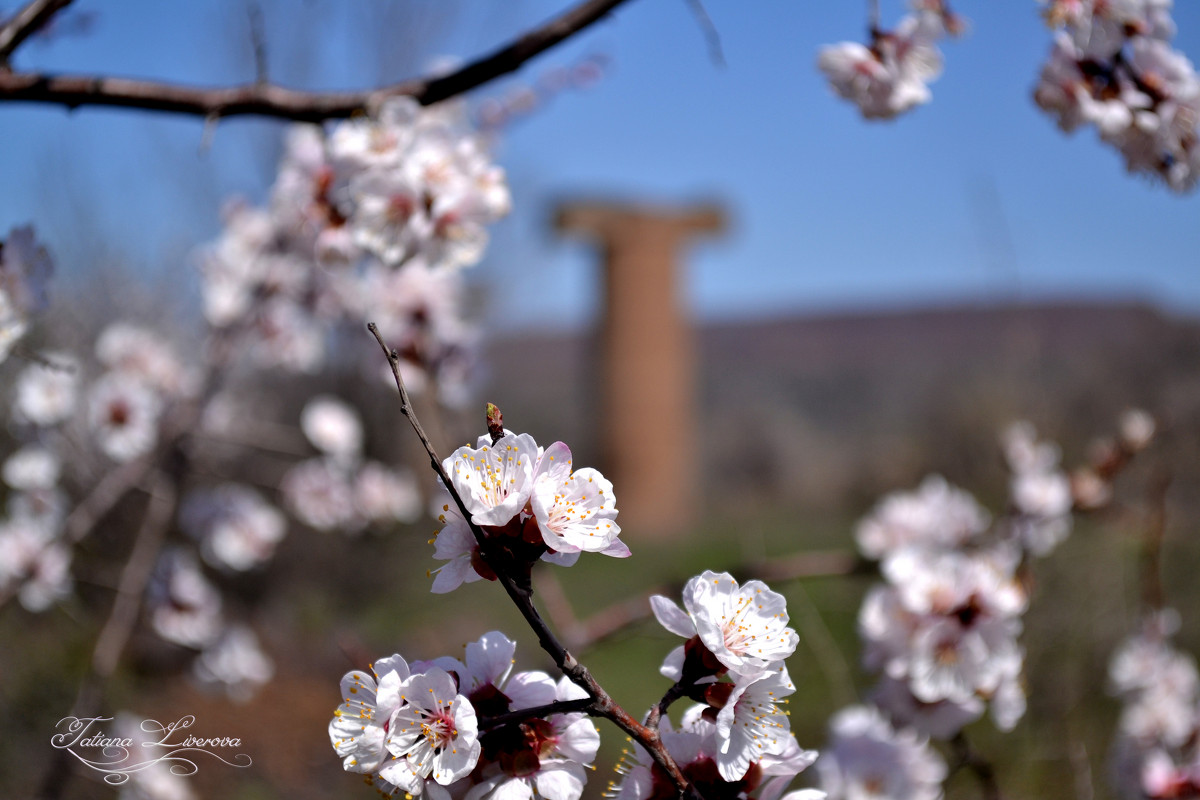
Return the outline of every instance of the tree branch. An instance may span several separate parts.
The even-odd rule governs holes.
[[[44,27],[56,13],[71,4],[72,0],[31,0],[0,28],[0,68],[7,69],[8,61],[14,51],[29,37]]]
[[[481,555],[537,637],[540,645],[552,658],[560,671],[588,694],[592,701],[583,709],[590,716],[606,718],[644,747],[672,780],[680,796],[695,800],[703,800],[667,752],[657,730],[641,724],[611,698],[585,667],[579,663],[549,628],[532,603],[532,590],[519,586],[509,573],[489,558],[492,550],[483,530],[475,523],[461,496],[453,484],[432,444],[412,410],[411,402],[399,369],[400,355],[385,343],[375,323],[371,322],[367,327],[383,351],[389,363],[401,399],[401,413],[408,421],[424,447],[434,470],[449,493],[476,541]]]
[[[305,122],[319,122],[371,111],[389,97],[410,96],[425,106],[459,95],[520,68],[527,61],[600,20],[628,0],[587,0],[499,49],[447,75],[419,78],[372,90],[344,92],[311,92],[295,90],[264,82],[231,87],[207,88],[103,76],[53,75],[42,73],[0,72],[0,101],[46,103],[74,109],[83,106],[105,106],[195,115],[210,118],[255,115]],[[65,5],[70,0],[40,0],[44,3]]]

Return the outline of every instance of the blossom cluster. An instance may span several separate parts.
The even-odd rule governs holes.
[[[363,423],[355,409],[334,397],[322,396],[310,401],[302,411],[300,425],[304,434],[321,455],[301,462],[292,467],[279,485],[287,507],[301,521],[312,528],[324,531],[337,529],[347,533],[359,532],[369,525],[399,522],[413,523],[422,513],[421,497],[415,479],[406,471],[394,470],[379,462],[363,459]]]
[[[1011,729],[1026,711],[1022,677],[1024,652],[1018,640],[1028,599],[1018,573],[1026,556],[1046,554],[1071,531],[1072,483],[1060,468],[1058,447],[1038,439],[1032,425],[1017,422],[1004,433],[1002,443],[1010,471],[1010,512],[997,521],[972,495],[937,476],[927,477],[916,491],[889,494],[857,525],[856,538],[861,554],[879,561],[885,583],[870,588],[860,610],[858,628],[864,643],[864,664],[881,678],[870,698],[872,704],[845,709],[831,721],[831,743],[820,763],[823,785],[833,798],[860,796],[867,786],[877,786],[877,797],[937,799],[948,768],[929,740],[950,740],[990,709],[993,721],[1003,730]]]
[[[529,799],[538,796],[546,800],[579,800],[586,782],[586,772],[599,748],[599,735],[591,721],[579,712],[522,715],[518,712],[586,698],[588,694],[564,677],[557,682],[541,671],[513,672],[516,643],[497,630],[466,646],[462,660],[447,657],[409,663],[399,654],[374,662],[370,672],[349,671],[340,682],[343,700],[328,728],[331,742],[347,771],[361,773],[386,798],[403,791],[407,796],[446,800],[452,797]]]
[[[21,446],[4,461],[2,475],[4,484],[9,488],[5,519],[0,524],[0,593],[14,594],[28,611],[41,612],[70,594],[72,586],[70,545],[63,537],[69,499],[63,488],[63,463],[58,451],[64,441],[63,427],[70,421],[79,401],[80,370],[78,362],[66,353],[46,353],[22,369],[15,379],[11,420]]]
[[[594,468],[574,469],[570,448],[560,441],[542,449],[531,435],[499,431],[479,437],[475,447],[461,446],[441,464],[470,518],[470,524],[447,489],[434,504],[441,527],[436,533],[434,558],[448,562],[434,570],[433,593],[444,593],[481,578],[496,579],[495,566],[486,563],[471,525],[480,530],[493,559],[502,559],[502,567],[527,574],[534,562],[543,560],[563,566],[573,565],[583,551],[626,558],[631,552],[621,539],[613,484]]]
[[[219,589],[207,578],[189,548],[171,547],[160,556],[147,590],[147,609],[152,630],[164,640],[195,651],[191,673],[200,685],[223,691],[234,701],[246,701],[274,675],[274,665],[254,633],[247,625],[228,622],[223,613],[223,603]],[[215,551],[208,549],[206,555]]]
[[[1174,191],[1186,191],[1194,187],[1200,174],[1200,148],[1196,129],[1200,116],[1200,81],[1190,60],[1169,44],[1176,28],[1170,15],[1172,0],[1045,0],[1045,19],[1056,32],[1050,54],[1042,68],[1034,94],[1035,101],[1067,133],[1085,125],[1095,126],[1101,140],[1119,150],[1128,171],[1158,178]]]
[[[699,702],[684,713],[678,731],[672,728],[668,719],[662,721],[661,734],[666,750],[703,797],[735,796],[765,800],[778,799],[794,777],[816,760],[817,752],[802,750],[791,731],[785,706],[794,689],[784,662],[794,651],[799,637],[789,626],[785,598],[755,579],[741,585],[728,574],[706,571],[688,581],[682,592],[683,609],[661,594],[651,597],[652,612],[665,629],[687,640],[668,655],[659,672],[674,681],[678,694]],[[657,800],[674,794],[674,788],[664,771],[639,747],[637,753],[619,767],[623,779],[609,788],[609,796],[623,800]],[[786,795],[793,800],[822,796],[819,792],[803,790]]]
[[[1122,698],[1123,704],[1114,751],[1116,786],[1125,797],[1159,800],[1200,796],[1200,681],[1195,660],[1174,648],[1170,639],[1179,627],[1179,615],[1171,610],[1160,610],[1146,616],[1138,631],[1120,646],[1110,662],[1109,673],[1113,691]]]
[[[817,64],[836,94],[856,105],[865,119],[891,119],[929,101],[931,96],[928,84],[937,79],[942,72],[943,58],[936,44],[948,34],[957,35],[964,27],[963,20],[950,11],[945,0],[916,0],[911,13],[905,16],[894,30],[882,30],[872,23],[869,43],[845,42],[823,47],[820,51]]]
[[[201,257],[205,314],[212,327],[242,338],[255,364],[313,373],[326,362],[326,340],[336,327],[372,319],[401,357],[401,367],[411,390],[418,391],[432,381],[445,402],[460,399],[474,356],[476,332],[464,319],[460,269],[481,259],[487,242],[486,226],[507,214],[511,203],[503,171],[490,162],[484,141],[470,132],[463,105],[448,103],[422,110],[411,98],[395,98],[384,103],[375,116],[340,122],[326,131],[318,126],[298,126],[289,134],[268,207],[260,209],[240,202],[229,205],[223,234]]]

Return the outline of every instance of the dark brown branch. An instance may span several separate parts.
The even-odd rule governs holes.
[[[56,13],[71,4],[72,0],[31,0],[0,28],[0,69],[6,69],[11,55],[27,38],[42,29]]]
[[[447,75],[420,78],[372,90],[345,92],[306,92],[266,83],[218,88],[191,87],[150,81],[101,76],[53,75],[38,73],[0,72],[0,101],[45,103],[75,108],[83,106],[105,106],[195,115],[208,118],[254,115],[310,122],[344,118],[370,111],[388,97],[409,96],[426,106],[466,92],[520,68],[527,61],[600,20],[628,0],[587,0],[503,47]]]
[[[529,708],[519,709],[492,717],[482,717],[479,722],[479,730],[488,731],[509,724],[556,714],[586,712],[593,701],[590,697],[578,699],[559,701]]]
[[[615,702],[584,666],[578,662],[550,629],[533,605],[531,589],[518,586],[514,578],[501,568],[496,569],[485,533],[475,522],[412,409],[411,402],[400,372],[398,353],[387,346],[373,321],[367,325],[388,360],[400,397],[402,414],[408,421],[424,447],[434,470],[447,490],[474,537],[484,562],[493,567],[498,580],[537,637],[540,645],[551,657],[560,671],[588,694],[591,701],[583,709],[590,716],[606,718],[644,747],[672,780],[681,796],[694,800],[702,800],[667,752],[656,729],[641,724]]]

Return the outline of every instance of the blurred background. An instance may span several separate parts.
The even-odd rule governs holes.
[[[883,495],[938,472],[1001,512],[1006,480],[995,437],[1013,419],[1031,419],[1076,465],[1125,408],[1143,406],[1162,421],[1167,434],[1119,484],[1123,512],[1080,522],[1069,542],[1037,566],[1027,633],[1030,714],[1007,736],[980,722],[975,744],[996,759],[1006,797],[1108,797],[1105,758],[1118,707],[1104,692],[1107,657],[1138,616],[1138,534],[1151,470],[1170,471],[1164,580],[1169,602],[1183,612],[1182,649],[1200,651],[1195,524],[1200,520],[1200,281],[1194,279],[1198,201],[1124,174],[1116,155],[1087,132],[1065,137],[1033,105],[1029,92],[1051,41],[1035,3],[960,3],[970,33],[942,47],[947,64],[930,105],[892,123],[868,124],[830,92],[813,65],[819,45],[865,37],[866,4],[706,3],[724,54],[721,64],[684,0],[634,0],[608,20],[468,98],[512,185],[514,213],[493,228],[488,257],[468,275],[475,306],[484,319],[486,348],[468,411],[445,420],[442,454],[480,433],[484,400],[499,403],[511,428],[571,444],[577,464],[608,465],[635,456],[607,416],[620,385],[656,404],[644,434],[681,447],[695,468],[680,479],[674,516],[647,505],[621,519],[633,559],[584,559],[558,586],[580,619],[652,586],[668,587],[705,568],[734,569],[800,551],[853,552],[853,524]],[[213,734],[241,736],[255,766],[245,771],[202,765],[193,787],[206,798],[360,797],[371,791],[342,771],[325,734],[343,672],[390,653],[432,659],[498,626],[519,640],[518,666],[550,667],[491,583],[468,585],[445,601],[428,593],[430,521],[360,538],[293,530],[268,568],[225,587],[250,610],[276,676],[246,704],[202,693],[184,679],[181,655],[137,633],[108,692],[108,706],[159,719],[194,713]],[[207,127],[203,121],[135,112],[0,105],[0,231],[31,221],[57,258],[52,311],[39,323],[47,340],[83,342],[117,314],[164,327],[184,350],[201,329],[194,252],[220,232],[222,203],[235,194],[262,204],[273,179],[286,123],[238,118]],[[450,56],[468,60],[562,10],[558,2],[244,2],[99,4],[81,0],[56,36],[21,50],[20,67],[221,85],[255,78],[252,28],[260,19],[270,80],[309,89],[369,87],[421,74]],[[36,617],[11,603],[0,612],[0,797],[27,797],[42,778],[54,724],[70,707],[130,538],[118,515],[82,548],[95,566],[68,603]],[[855,617],[870,575],[810,578],[781,584],[803,642],[792,662],[791,724],[802,746],[821,747],[826,719],[871,682],[859,669]],[[422,458],[388,394],[336,370],[319,378],[255,381],[269,409],[292,421],[308,396],[326,390],[357,399],[375,457],[420,467]],[[581,658],[628,709],[644,708],[666,688],[655,669],[674,638],[643,620],[584,650]],[[614,363],[603,359],[619,308],[654,299],[680,368],[643,383],[635,345]],[[649,248],[619,286],[610,282],[617,245],[585,211],[622,219],[623,248]],[[1200,54],[1200,6],[1177,7],[1178,49]],[[623,739],[602,727],[606,743],[588,791],[602,790]],[[65,796],[108,797],[115,791],[81,771]],[[969,775],[950,781],[951,797],[976,796]],[[883,2],[885,25],[901,16],[901,3]]]

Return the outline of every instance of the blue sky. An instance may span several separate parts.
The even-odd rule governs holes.
[[[619,197],[668,203],[714,198],[727,206],[734,226],[722,239],[698,244],[689,262],[688,303],[703,318],[1012,298],[1141,298],[1190,315],[1200,311],[1198,202],[1124,174],[1117,155],[1086,131],[1065,137],[1033,106],[1029,93],[1050,40],[1033,3],[962,0],[955,7],[972,22],[968,36],[945,44],[946,72],[933,86],[934,103],[894,122],[869,124],[830,93],[813,66],[819,45],[863,36],[866,3],[706,0],[722,39],[728,66],[715,67],[684,0],[631,0],[610,20],[529,65],[526,71],[477,95],[498,94],[552,67],[598,53],[611,60],[607,76],[591,89],[564,94],[509,129],[496,155],[512,177],[516,212],[495,230],[495,247],[476,275],[499,301],[492,317],[504,327],[559,327],[588,321],[595,310],[595,258],[586,246],[557,239],[547,226],[556,199],[577,196]],[[269,143],[281,128],[271,121],[223,121],[203,148],[204,125],[197,120],[93,109],[77,110],[0,105],[0,229],[31,219],[64,257],[67,277],[90,266],[90,246],[101,240],[140,270],[186,275],[188,249],[215,235],[220,198],[238,192],[261,199],[270,173]],[[424,9],[424,28],[376,37],[392,65],[381,71],[377,49],[365,46],[348,4],[264,2],[272,75],[306,86],[368,86],[443,52],[470,57],[559,11],[567,1],[521,0],[497,4],[463,0],[453,16],[433,0],[406,3]],[[76,7],[98,13],[91,34],[30,47],[19,55],[18,66],[145,76],[196,83],[224,83],[252,78],[244,2],[166,3],[143,0],[111,4],[80,0]],[[1186,2],[1176,9],[1178,49],[1200,57],[1200,5]],[[898,19],[902,4],[883,0],[884,24]]]

